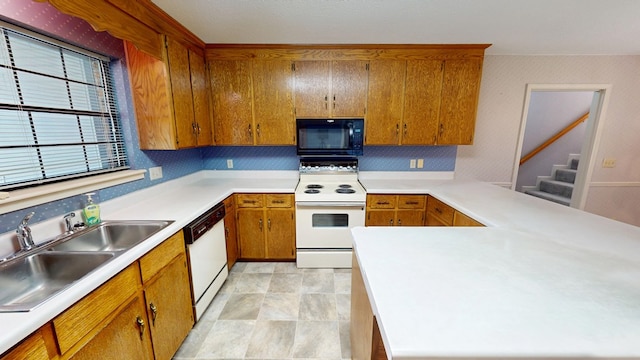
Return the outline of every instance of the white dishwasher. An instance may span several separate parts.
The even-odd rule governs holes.
[[[200,216],[184,228],[185,239],[189,264],[189,272],[191,277],[194,312],[196,321],[198,321],[228,276],[226,246],[224,224],[225,209],[224,204],[220,203]]]

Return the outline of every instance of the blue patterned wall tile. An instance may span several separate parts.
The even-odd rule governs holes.
[[[457,150],[457,146],[411,146],[405,147],[391,146],[387,147],[381,146],[366,146],[363,151],[364,155],[359,157],[360,170],[365,171],[453,171],[455,167],[455,162]],[[227,159],[233,160],[233,170],[298,170],[299,159],[294,146],[276,146],[250,147],[211,147],[203,149],[204,169],[213,170],[227,170]],[[424,169],[409,169],[409,159],[424,159]]]

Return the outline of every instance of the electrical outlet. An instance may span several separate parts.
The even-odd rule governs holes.
[[[228,159],[227,162],[227,167],[228,169],[232,169],[233,167],[233,161],[232,159]]]
[[[150,180],[154,180],[163,178],[162,167],[160,166],[156,167],[149,168],[149,174]]]
[[[616,165],[616,159],[614,158],[607,158],[603,159],[602,167],[605,168],[614,168]]]
[[[410,168],[416,168],[416,159],[410,159]]]
[[[417,168],[424,168],[424,159],[418,159],[417,162]]]

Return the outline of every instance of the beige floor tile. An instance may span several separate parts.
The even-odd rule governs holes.
[[[258,321],[255,326],[246,354],[245,358],[250,359],[269,359],[288,358],[291,356],[296,330],[296,321]]]
[[[334,278],[334,273],[304,273],[301,291],[303,293],[335,293]]]
[[[232,294],[227,301],[219,317],[218,318],[222,320],[253,320],[257,319],[262,303],[264,299],[264,294]]]
[[[336,294],[336,306],[337,310],[338,320],[349,320],[350,316],[351,298],[349,294]]]
[[[243,359],[249,344],[251,335],[255,326],[256,321],[233,320],[228,321],[217,321],[213,328],[209,333],[200,350],[197,355],[197,359],[227,359],[234,358]]]
[[[270,273],[241,273],[235,284],[235,293],[265,293],[268,289],[271,280],[272,274]]]
[[[340,340],[338,325],[337,321],[298,321],[293,349],[293,358],[341,358]]]
[[[246,266],[243,272],[246,273],[273,273],[276,265],[276,263],[272,262],[249,262],[251,263],[246,263]]]
[[[299,311],[299,294],[273,293],[267,293],[265,297],[258,316],[258,319],[263,320],[297,320]]]
[[[299,320],[316,320],[329,321],[338,320],[336,305],[336,298],[334,294],[301,294],[300,303]]]
[[[298,293],[301,291],[303,276],[303,274],[289,273],[274,273],[271,278],[270,284],[267,292],[274,293]]]
[[[351,274],[349,273],[335,273],[334,276],[335,293],[338,294],[350,294],[351,288]]]

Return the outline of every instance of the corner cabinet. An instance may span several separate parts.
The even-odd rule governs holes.
[[[236,219],[239,250],[239,258],[247,260],[269,259],[274,260],[295,260],[295,212],[293,204],[293,194],[236,194]]]
[[[212,127],[210,115],[208,85],[204,56],[197,51],[169,37],[164,37],[165,43],[163,58],[159,59],[139,50],[132,44],[125,41],[125,50],[130,81],[134,103],[140,143],[140,148],[144,150],[169,150],[213,145]]]

